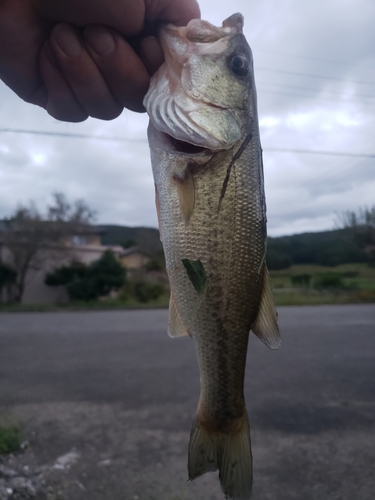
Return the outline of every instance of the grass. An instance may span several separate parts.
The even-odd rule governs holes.
[[[8,454],[19,450],[21,445],[21,431],[19,426],[13,424],[11,425],[0,425],[0,454]]]
[[[363,303],[371,303],[375,302],[375,268],[364,264],[346,264],[335,267],[327,267],[315,265],[295,265],[285,270],[277,271],[271,271],[271,281],[274,292],[275,301],[277,305],[307,305],[330,304]],[[297,286],[291,281],[300,275],[309,275],[310,279],[309,286]],[[332,285],[328,286],[331,280]],[[325,281],[326,285],[322,286]]]

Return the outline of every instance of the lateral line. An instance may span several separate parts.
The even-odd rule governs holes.
[[[246,137],[238,150],[233,157],[227,169],[226,177],[225,177],[222,188],[218,207],[218,211],[220,210],[221,204],[226,192],[227,186],[229,181],[232,168],[235,162],[240,158],[253,136],[253,134],[249,133]]]

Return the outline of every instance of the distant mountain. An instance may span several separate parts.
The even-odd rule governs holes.
[[[162,246],[158,230],[154,228],[142,227],[131,227],[115,225],[100,225],[96,227],[104,233],[101,236],[102,244],[107,245],[123,245],[124,247],[137,246],[143,251],[152,255],[160,254],[162,251]]]
[[[365,253],[360,250],[353,237],[352,231],[347,229],[339,229],[330,231],[298,234],[280,237],[269,237],[267,247],[267,261],[269,269],[274,270],[286,268],[294,264],[316,264],[330,266],[354,262],[362,262],[367,260]],[[154,228],[140,227],[130,227],[114,225],[101,225],[97,228],[103,231],[102,238],[102,244],[113,245],[117,244],[126,247],[137,245],[140,249],[154,256],[159,255],[163,252],[158,230]]]
[[[353,232],[349,229],[339,229],[330,231],[298,234],[274,238],[268,237],[267,260],[269,269],[282,269],[288,267],[293,264],[316,264],[330,266],[334,266],[345,263],[360,262],[367,260],[364,251],[360,250],[353,236]]]

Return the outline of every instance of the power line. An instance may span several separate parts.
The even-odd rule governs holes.
[[[371,168],[371,172],[373,172],[373,167],[372,162],[368,163],[368,158],[365,158],[354,164],[349,165],[344,168],[342,164],[338,165],[332,170],[325,175],[321,175],[317,178],[310,179],[300,183],[297,185],[300,187],[316,188],[322,185],[328,185],[330,182],[338,180],[340,181],[344,180],[353,175],[356,171],[361,170],[361,175]]]
[[[0,132],[20,134],[42,135],[47,136],[53,136],[66,138],[83,139],[103,140],[107,141],[130,142],[145,143],[148,141],[144,139],[131,139],[113,136],[97,136],[86,134],[76,134],[60,132],[43,131],[28,129],[22,129],[0,128]],[[375,154],[352,153],[348,152],[326,151],[303,149],[280,148],[264,147],[264,151],[284,153],[309,154],[336,156],[356,157],[363,158],[375,158]]]
[[[0,128],[0,132],[8,133],[25,134],[39,135],[71,138],[84,139],[90,139],[108,141],[126,142],[147,143],[147,139],[132,139],[113,136],[98,136],[86,134],[78,133],[53,132],[51,131],[42,131],[25,129]]]
[[[258,90],[259,95],[264,94],[281,95],[288,96],[294,98],[300,98],[313,100],[317,100],[333,102],[339,102],[343,103],[352,102],[360,104],[369,105],[375,105],[375,102],[363,101],[356,100],[350,99],[340,99],[328,98],[313,96],[309,96],[305,94],[298,94],[283,92],[272,91],[262,90]]]
[[[353,153],[348,152],[326,151],[313,150],[303,149],[298,149],[276,148],[263,148],[264,151],[284,153],[310,154],[333,156],[357,157],[358,158],[375,158],[375,154],[371,154]]]
[[[285,74],[301,76],[306,77],[319,79],[330,80],[345,82],[346,80],[339,78],[325,76],[309,74],[297,72],[293,72],[284,70],[278,70],[260,67],[256,66],[256,70],[260,70],[265,71]],[[370,85],[375,86],[375,82],[366,82],[350,80],[350,83],[354,83],[364,85]]]
[[[352,66],[352,63],[349,63],[344,61],[340,61],[322,58],[312,56],[295,54],[289,54],[266,50],[258,50],[255,52],[273,54],[279,56],[291,57],[296,58],[313,60],[320,61],[332,64],[337,64],[341,65]],[[373,66],[368,65],[360,64],[361,67],[366,68],[373,68]]]
[[[302,86],[292,85],[277,83],[264,82],[257,80],[257,84],[266,85],[276,87],[281,87],[299,90],[304,91],[311,91],[315,92],[322,91],[322,89],[319,89],[315,87],[308,87]],[[374,95],[363,94],[359,94],[355,93],[353,97],[361,97],[365,98],[374,99]],[[330,94],[337,95],[337,92],[331,91],[327,91],[323,89],[324,92]],[[353,102],[361,102],[363,101],[351,100]]]

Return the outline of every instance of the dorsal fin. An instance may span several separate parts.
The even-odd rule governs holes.
[[[172,293],[170,297],[169,308],[168,334],[171,337],[178,337],[182,336],[189,335],[187,330],[183,323],[176,307],[174,299]]]
[[[251,328],[254,334],[259,337],[262,342],[268,347],[272,349],[277,349],[281,343],[281,339],[277,322],[277,314],[274,303],[269,275],[267,267],[264,265],[264,274],[262,294],[258,314],[254,323]]]

